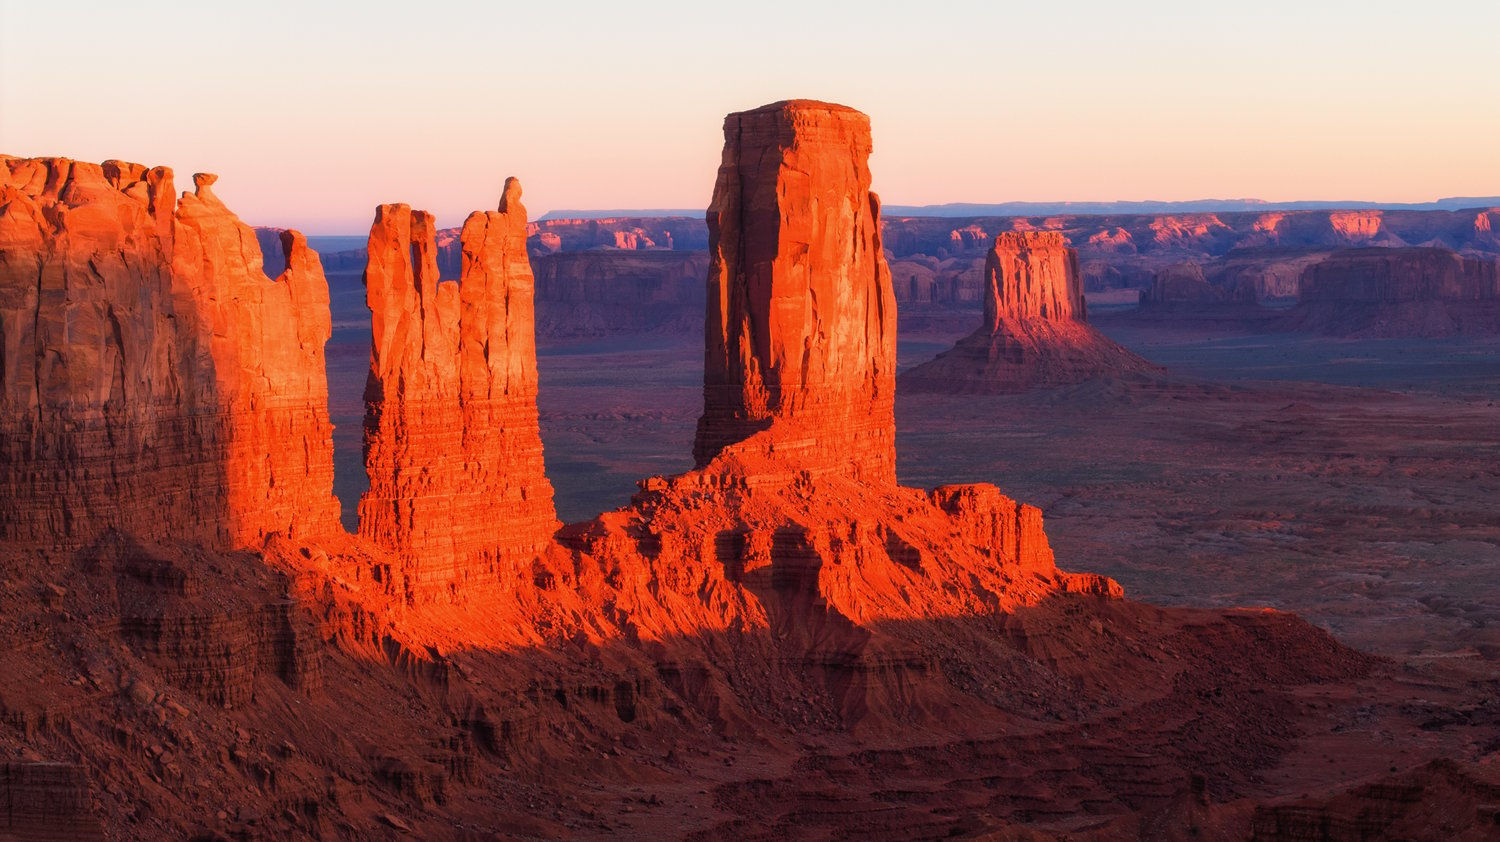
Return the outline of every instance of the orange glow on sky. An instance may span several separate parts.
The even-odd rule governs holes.
[[[520,176],[533,217],[551,208],[699,208],[711,193],[723,114],[794,96],[842,102],[871,114],[875,186],[887,203],[1232,198],[1421,201],[1454,195],[1500,196],[1500,75],[1495,68],[1500,6],[1491,0],[1270,2],[1232,8],[1200,2],[950,3],[937,7],[871,2],[760,2],[736,6],[680,2],[529,4],[474,2],[196,4],[31,3],[0,1],[0,152],[173,165],[183,185],[195,169],[220,173],[219,194],[248,221],[326,233],[362,233],[379,202],[400,201],[434,210],[445,225],[496,201],[505,175]]]

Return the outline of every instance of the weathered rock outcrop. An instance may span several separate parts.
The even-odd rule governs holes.
[[[1360,248],[1337,252],[1307,267],[1302,274],[1298,306],[1286,318],[1287,328],[1336,335],[1385,336],[1441,336],[1461,334],[1491,334],[1500,332],[1500,266],[1494,258],[1460,255],[1443,248]]]
[[[773,427],[773,434],[758,441],[784,455],[794,451],[800,468],[816,472],[830,471],[879,482],[894,483],[894,392],[896,312],[890,274],[882,252],[878,199],[870,190],[868,117],[852,109],[810,101],[788,101],[728,116],[725,123],[725,149],[709,212],[710,250],[703,414],[695,441],[694,458],[703,466],[727,447]]]
[[[432,215],[398,204],[379,207],[370,235],[366,281],[373,333],[370,372],[366,389],[366,465],[371,486],[360,502],[360,532],[397,556],[406,589],[417,595],[460,594],[467,586],[499,583],[547,546],[557,525],[550,484],[545,475],[536,404],[537,379],[533,324],[533,279],[525,246],[526,219],[518,181],[509,179],[498,211],[472,213],[461,231],[462,268],[459,282],[440,281]]]
[[[208,177],[173,209],[164,176],[122,166],[25,169],[0,192],[5,434],[3,501],[22,500],[35,476],[57,471],[84,526],[121,526],[80,552],[80,532],[59,531],[50,547],[0,539],[0,661],[1,836],[172,838],[445,838],[460,828],[513,828],[527,836],[687,834],[702,838],[827,836],[830,826],[880,839],[1066,833],[1137,839],[1214,817],[1210,794],[1241,819],[1212,832],[1244,839],[1253,796],[1327,774],[1329,756],[1346,753],[1345,779],[1422,750],[1479,753],[1497,731],[1480,671],[1426,666],[1420,687],[1382,688],[1376,660],[1348,651],[1326,633],[1280,612],[1167,610],[1124,601],[1111,579],[1058,571],[1037,510],[982,484],[902,489],[888,473],[895,454],[887,429],[889,294],[864,169],[865,118],[835,105],[785,103],[732,117],[731,172],[777,170],[719,218],[740,225],[722,243],[710,332],[740,355],[705,377],[705,408],[734,371],[724,406],[751,404],[774,373],[778,401],[756,420],[709,431],[726,439],[685,475],[647,480],[630,506],[553,534],[536,424],[532,289],[518,185],[509,183],[498,213],[474,214],[456,238],[461,283],[443,282],[431,217],[398,204],[380,207],[372,233],[367,283],[372,325],[365,540],[315,535],[298,518],[320,510],[317,425],[286,394],[316,391],[310,360],[326,334],[327,302],[314,299],[315,258],[288,233],[286,274],[276,283],[257,274],[256,243],[213,198]],[[1075,279],[1058,287],[1056,244],[1039,237],[997,271],[1032,275],[1036,285],[990,296],[991,322],[1083,315]],[[1409,834],[1429,816],[1493,822],[1492,792],[1459,779],[1390,828]],[[165,512],[187,520],[124,522],[110,498],[153,513],[134,483],[182,481]],[[1291,837],[1364,807],[1257,815]],[[68,440],[47,408],[105,431],[93,440]],[[1439,691],[1465,728],[1426,727]],[[51,527],[6,510],[6,529]],[[70,474],[98,446],[112,459]],[[193,546],[249,540],[253,552]],[[775,130],[760,144],[751,130],[764,117]],[[167,533],[155,544],[120,532]],[[465,605],[428,599],[446,590]]]
[[[1087,324],[1076,253],[1066,246],[1063,235],[1056,232],[1006,232],[997,237],[986,261],[984,313],[982,327],[933,360],[901,374],[900,388],[921,391],[972,393],[998,393],[1022,391],[1035,387],[1075,383],[1097,376],[1153,371],[1155,367],[1107,338]]]
[[[713,206],[704,404],[695,451],[700,467],[681,476],[647,479],[630,507],[562,530],[562,544],[594,562],[616,589],[603,599],[622,637],[658,646],[674,663],[703,663],[702,642],[727,633],[734,655],[701,669],[736,687],[740,668],[764,669],[760,682],[819,697],[847,727],[885,729],[896,721],[935,721],[977,703],[937,667],[937,651],[914,625],[937,618],[974,618],[1029,605],[1066,592],[1118,597],[1120,586],[1104,577],[1058,571],[1037,508],[1017,503],[989,485],[946,486],[927,492],[897,486],[890,397],[896,318],[878,234],[878,203],[868,191],[869,122],[859,111],[818,102],[791,101],[730,115]],[[749,697],[717,700],[717,715],[734,722]]]
[[[1226,297],[1225,291],[1210,284],[1205,278],[1202,265],[1190,260],[1165,267],[1154,274],[1151,289],[1142,295],[1142,302],[1152,304],[1193,303],[1215,303],[1224,301]]]
[[[323,346],[330,333],[327,287],[317,257],[295,231],[279,236],[288,268],[274,280],[264,275],[258,238],[213,195],[214,175],[195,175],[195,190],[174,201],[172,171],[115,161],[98,165],[57,158],[0,158],[0,401],[0,500],[0,540],[53,545],[87,543],[114,527],[148,539],[172,537],[218,547],[251,545],[270,532],[318,535],[338,528],[338,504],[332,495],[332,453]]]
[[[1452,300],[1478,301],[1495,299],[1500,293],[1496,286],[1495,264],[1493,260],[1464,257],[1445,249],[1429,248],[1351,249],[1334,254],[1308,268],[1303,276],[1299,300],[1306,303],[1326,301],[1381,303]]]

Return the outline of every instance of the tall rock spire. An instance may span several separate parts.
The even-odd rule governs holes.
[[[427,597],[470,584],[497,583],[545,548],[557,526],[551,486],[545,475],[538,422],[532,274],[525,247],[527,221],[518,180],[508,179],[498,211],[472,213],[462,228],[460,281],[439,281],[433,216],[401,204],[380,205],[370,233],[366,281],[373,333],[371,367],[366,390],[365,446],[370,488],[360,502],[360,532],[403,559],[406,590]]]
[[[872,482],[894,483],[894,394],[896,313],[890,275],[881,247],[878,198],[870,190],[870,124],[866,115],[844,106],[795,99],[729,115],[724,122],[725,145],[708,219],[710,242],[703,415],[696,430],[695,459],[701,467],[729,447],[756,435],[755,444],[812,472],[835,472]]]

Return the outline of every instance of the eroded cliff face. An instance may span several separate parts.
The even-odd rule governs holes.
[[[1065,237],[1059,232],[1041,232],[1029,233],[1007,232],[998,236],[987,260],[984,272],[985,288],[984,307],[985,323],[992,332],[1000,329],[1003,320],[1020,320],[1087,321],[1086,308],[1079,278],[1077,253],[1067,247]]]
[[[471,213],[460,234],[462,263],[459,282],[439,280],[436,233],[431,215],[399,204],[380,206],[372,227],[365,278],[373,332],[370,372],[366,389],[366,466],[371,486],[360,502],[360,532],[395,555],[403,585],[414,597],[461,596],[467,588],[501,583],[548,545],[557,525],[550,484],[545,475],[536,404],[537,384],[533,311],[533,279],[525,246],[526,218],[517,180],[509,179],[498,211]]]
[[[332,451],[323,350],[330,331],[327,287],[318,260],[295,231],[281,236],[288,268],[274,280],[265,276],[257,237],[212,194],[213,175],[195,175],[195,191],[174,199],[172,171],[115,161],[98,165],[58,158],[0,160],[0,387],[0,499],[0,539],[51,545],[88,543],[112,527],[149,539],[171,537],[217,547],[249,546],[271,532],[311,536],[338,530],[338,504],[332,493]]]
[[[629,507],[563,530],[561,542],[603,572],[604,593],[584,600],[611,605],[608,626],[625,640],[651,641],[675,673],[698,672],[714,685],[767,684],[813,699],[849,728],[882,730],[899,721],[930,721],[983,703],[942,676],[922,623],[989,616],[1066,593],[1119,596],[1119,586],[1108,578],[1058,571],[1037,510],[984,485],[947,486],[928,492],[897,486],[890,400],[895,312],[877,233],[878,206],[868,191],[868,120],[849,108],[798,100],[729,116],[710,229],[712,233],[704,402],[695,453],[701,467],[683,475],[648,479]],[[745,721],[751,695],[716,697],[717,715],[729,722]],[[556,576],[571,594],[590,586],[571,563]],[[725,646],[735,655],[708,657]]]
[[[804,836],[861,815],[860,829],[875,837],[1025,832],[1084,826],[1100,838],[1136,835],[1206,780],[1243,816],[1303,731],[1363,722],[1368,735],[1338,733],[1366,777],[1371,755],[1420,727],[1430,752],[1480,744],[1469,730],[1444,738],[1425,699],[1370,697],[1361,680],[1375,664],[1281,613],[1160,609],[1111,598],[1121,590],[1111,579],[1058,571],[1040,513],[987,485],[942,486],[929,492],[896,486],[885,426],[891,313],[872,224],[874,200],[807,184],[865,183],[862,116],[848,109],[798,102],[755,111],[797,112],[762,149],[778,179],[741,210],[708,313],[725,365],[705,378],[705,426],[724,441],[697,470],[647,480],[630,506],[556,533],[537,435],[530,274],[518,185],[509,183],[498,212],[473,215],[457,236],[461,283],[443,282],[431,216],[393,204],[376,212],[366,278],[373,317],[364,533],[371,541],[312,534],[301,520],[324,510],[315,364],[327,327],[316,262],[294,234],[277,282],[263,277],[254,238],[213,197],[209,177],[178,206],[169,172],[10,160],[0,189],[1,500],[24,500],[38,482],[67,516],[48,522],[33,505],[3,521],[4,537],[51,538],[48,548],[0,539],[0,785],[12,796],[0,828],[26,836],[439,838],[459,827],[521,827],[532,836],[647,835],[665,828],[718,839],[753,827]],[[1026,268],[1053,291],[1016,299],[1050,302],[1015,310],[1050,325],[1071,297],[1066,259],[1026,257]],[[1324,774],[1329,742],[1314,740],[1291,779]],[[85,552],[69,546],[90,530],[119,527]],[[645,799],[638,783],[669,786],[676,796]],[[764,400],[764,413],[711,413]],[[255,551],[215,551],[245,534]]]
[[[1303,302],[1336,301],[1375,303],[1452,300],[1494,300],[1500,293],[1496,286],[1494,260],[1459,255],[1449,250],[1437,248],[1353,249],[1336,253],[1307,268],[1303,275],[1299,299]]]
[[[1406,336],[1494,335],[1500,332],[1500,263],[1493,258],[1459,254],[1443,248],[1359,248],[1336,252],[1304,269],[1301,276],[1298,306],[1284,318],[1284,328],[1340,335],[1399,337]]]
[[[773,433],[756,441],[784,453],[793,449],[803,470],[835,472],[879,482],[894,483],[895,299],[881,244],[878,199],[870,190],[868,117],[847,107],[801,100],[777,103],[726,117],[724,154],[708,216],[710,248],[703,413],[693,452],[702,466],[727,447],[768,429]]]
[[[1093,377],[1155,371],[1155,367],[1088,326],[1077,255],[1059,231],[1005,232],[996,237],[986,260],[984,272],[984,315],[980,328],[931,361],[902,373],[900,388],[926,392],[999,393],[1080,382]]]

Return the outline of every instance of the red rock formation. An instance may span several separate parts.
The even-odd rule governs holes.
[[[1484,267],[1494,265],[1491,261],[1463,257],[1445,249],[1429,248],[1353,249],[1339,252],[1309,267],[1304,274],[1299,295],[1302,302],[1335,301],[1379,303],[1450,300],[1485,300],[1497,297],[1492,270],[1487,273]]]
[[[1054,232],[1023,234],[1011,232],[999,236],[987,260],[985,271],[984,323],[993,332],[1006,320],[1023,321],[1033,319],[1060,321],[1071,320],[1086,321],[1086,307],[1079,282],[1076,252],[1068,248],[1062,234]]]
[[[372,232],[367,280],[373,327],[368,434],[372,488],[361,513],[370,541],[265,539],[251,552],[218,553],[191,546],[200,524],[186,520],[158,547],[111,535],[87,552],[0,544],[0,640],[0,747],[13,759],[0,772],[7,799],[0,834],[79,836],[100,830],[134,838],[444,837],[456,827],[520,827],[528,835],[689,833],[718,839],[758,827],[788,838],[842,828],[877,838],[1081,832],[1097,838],[1139,838],[1210,815],[1210,791],[1247,817],[1250,797],[1328,774],[1328,757],[1342,754],[1341,780],[1405,755],[1394,742],[1477,753],[1495,734],[1479,669],[1428,668],[1420,687],[1373,680],[1384,666],[1286,614],[1162,609],[1124,602],[1110,579],[1058,572],[1037,511],[984,484],[902,489],[885,472],[895,453],[883,430],[890,290],[874,229],[876,205],[856,190],[809,191],[838,171],[865,185],[862,115],[832,105],[787,103],[730,118],[739,129],[778,109],[789,119],[773,147],[736,130],[731,176],[779,158],[780,173],[753,203],[723,203],[716,335],[745,337],[735,372],[786,372],[785,354],[806,353],[761,424],[680,477],[649,479],[630,507],[566,529],[556,547],[536,425],[531,288],[518,186],[509,182],[498,213],[473,214],[458,238],[462,284],[442,283],[431,217],[398,204],[380,207]],[[304,406],[280,399],[312,387],[306,342],[323,340],[327,305],[299,286],[316,268],[313,256],[288,234],[286,296],[255,275],[254,242],[215,200],[207,177],[174,213],[151,204],[154,176],[122,166],[73,170],[51,206],[14,187],[53,181],[31,169],[0,189],[5,422],[75,401],[128,444],[136,412],[181,420],[184,394],[209,418],[170,453],[245,474],[210,486],[193,473],[132,473],[134,454],[73,479],[131,501],[142,496],[116,480],[183,479],[182,515],[197,517],[193,494],[217,500],[229,523],[285,521],[285,493],[318,445]],[[1034,288],[990,297],[995,320],[1050,321],[1083,308],[1060,244],[1027,237],[995,271],[1032,277]],[[1431,815],[1491,820],[1492,785],[1474,793],[1462,778],[1392,827],[1409,834]],[[5,449],[4,480],[76,463],[9,459],[57,432],[40,423]],[[138,322],[164,343],[165,369],[128,367]],[[1422,733],[1438,692],[1461,713],[1462,734]],[[34,376],[37,399],[14,414],[12,363]],[[104,388],[69,389],[70,364],[83,376],[123,371]],[[414,599],[446,586],[475,601],[459,608]],[[76,308],[101,300],[113,338]],[[643,798],[639,784],[670,785],[680,798]],[[871,448],[839,456],[810,435]],[[44,339],[10,343],[29,315]],[[256,437],[269,479],[243,460]],[[278,454],[266,437],[286,434],[301,453]],[[143,275],[111,275],[117,252]],[[1184,793],[1201,809],[1163,813]],[[870,426],[845,437],[829,419]],[[706,373],[705,405],[725,378]],[[737,379],[728,404],[754,395]]]
[[[709,639],[732,629],[735,663],[768,664],[762,683],[826,690],[836,714],[852,728],[888,728],[894,719],[918,719],[965,708],[973,701],[933,676],[933,648],[909,622],[989,615],[1069,591],[1118,597],[1120,586],[1103,577],[1062,573],[1056,568],[1038,510],[1009,499],[989,485],[949,486],[926,492],[896,486],[889,395],[894,333],[890,283],[875,231],[878,206],[868,192],[869,128],[865,115],[840,106],[796,100],[730,116],[710,226],[713,236],[704,403],[696,451],[701,467],[681,476],[648,480],[629,508],[563,530],[562,543],[596,565],[616,590],[587,601],[607,602],[622,637],[664,647],[674,661],[703,659],[681,642]],[[770,633],[766,642],[750,642],[762,629]]]
[[[1066,246],[1063,234],[1055,232],[1005,232],[998,237],[986,260],[984,317],[980,328],[935,359],[901,374],[901,388],[921,391],[988,393],[1023,391],[1030,388],[1079,382],[1097,376],[1154,371],[1155,367],[1108,339],[1087,324],[1076,253]]]
[[[710,271],[703,414],[693,452],[702,466],[727,447],[772,427],[770,445],[782,454],[795,450],[798,466],[806,470],[839,472],[879,482],[894,482],[895,301],[879,233],[879,200],[871,191],[867,161],[871,148],[868,118],[853,109],[809,101],[789,101],[731,115],[725,120],[725,147],[708,219],[710,234]]]
[[[518,181],[509,178],[498,211],[472,213],[461,230],[462,266],[460,282],[439,281],[434,225],[430,214],[398,204],[379,207],[370,235],[366,281],[373,333],[370,374],[366,391],[366,464],[371,486],[360,502],[360,532],[398,557],[406,590],[427,597],[446,589],[455,596],[470,585],[497,584],[547,546],[556,527],[551,485],[545,476],[536,405],[537,380],[533,328],[533,280],[525,246],[526,219]]]
[[[332,452],[323,351],[330,330],[327,287],[317,258],[294,231],[281,236],[289,268],[275,280],[265,277],[257,237],[212,194],[212,175],[195,175],[196,191],[174,202],[171,170],[113,161],[98,165],[62,159],[0,159],[0,425],[0,499],[0,538],[13,542],[86,543],[112,527],[149,539],[171,537],[217,546],[249,546],[273,531],[315,536],[337,529],[338,505],[332,494]]]
[[[1336,211],[1329,214],[1329,223],[1335,235],[1348,242],[1355,243],[1371,240],[1380,232],[1382,212],[1378,210],[1368,211]]]
[[[1339,251],[1303,270],[1298,306],[1285,319],[1285,328],[1335,335],[1384,336],[1408,336],[1489,335],[1500,333],[1500,280],[1495,259],[1460,255],[1443,248],[1364,248]]]
[[[1180,302],[1202,303],[1223,301],[1225,297],[1224,291],[1209,284],[1204,275],[1202,265],[1196,262],[1184,261],[1164,268],[1155,274],[1151,290],[1141,298],[1143,303],[1160,304]]]

